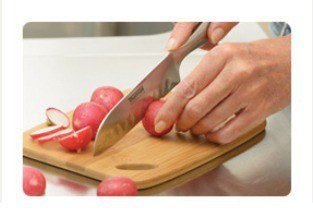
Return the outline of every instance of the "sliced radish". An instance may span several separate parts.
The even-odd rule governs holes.
[[[46,115],[48,120],[48,124],[49,122],[53,125],[60,125],[66,128],[70,126],[70,120],[68,116],[65,113],[58,109],[54,108],[51,107],[51,108],[46,109]]]
[[[71,129],[64,129],[66,130],[57,131],[56,133],[50,134],[49,135],[38,138],[37,141],[41,144],[43,144],[47,142],[54,141],[58,141],[64,137],[69,135],[73,133],[74,131]]]
[[[100,124],[106,115],[107,115],[108,111],[106,108],[96,103],[92,102],[85,102],[87,103],[83,103],[76,107],[73,114],[73,118],[72,122],[73,128],[75,131],[79,130],[87,126],[91,127],[93,131],[93,139],[95,138]]]
[[[43,129],[41,129],[30,134],[30,135],[33,139],[37,139],[37,138],[49,135],[57,132],[63,129],[63,126],[59,125],[54,126],[48,127],[47,127]]]
[[[75,151],[79,152],[88,145],[91,140],[92,140],[93,134],[92,128],[89,126],[86,127],[81,129],[76,132],[74,132],[71,134],[60,139],[59,142],[61,145],[61,146],[70,151]]]

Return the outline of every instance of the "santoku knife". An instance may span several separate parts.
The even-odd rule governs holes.
[[[205,22],[198,25],[198,26],[189,39],[184,45],[174,51],[169,52],[166,58],[161,61],[131,92],[124,96],[120,102],[114,106],[100,125],[94,144],[94,155],[97,155],[101,153],[107,148],[113,145],[117,142],[135,126],[143,117],[147,107],[153,100],[157,100],[163,97],[173,89],[180,81],[179,68],[182,61],[188,54],[205,43],[207,42],[207,30],[210,23]]]

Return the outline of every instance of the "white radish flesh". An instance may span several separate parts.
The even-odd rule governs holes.
[[[52,134],[38,138],[37,141],[41,144],[43,144],[47,142],[54,141],[58,141],[64,137],[73,133],[74,131],[71,129],[64,129],[66,130],[62,130]]]
[[[55,126],[47,127],[43,129],[41,129],[30,134],[30,135],[33,139],[37,139],[37,138],[49,135],[57,132],[63,129],[63,126],[57,125]]]
[[[60,125],[66,128],[70,126],[70,122],[69,118],[65,113],[58,109],[54,108],[49,108],[46,110],[46,114],[48,121],[54,125]]]

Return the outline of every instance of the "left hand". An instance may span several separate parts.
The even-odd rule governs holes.
[[[273,39],[269,39],[246,43],[225,43],[215,47],[207,53],[197,67],[184,79],[177,86],[173,94],[169,96],[166,102],[156,117],[156,131],[161,131],[170,125],[176,123],[177,130],[184,132],[190,130],[195,134],[205,134],[208,140],[218,143],[223,144],[231,142],[266,119],[270,115],[281,110],[290,104],[291,92],[291,35]],[[233,115],[236,116],[224,125],[222,124]]]

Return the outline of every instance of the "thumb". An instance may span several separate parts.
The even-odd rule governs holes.
[[[209,27],[208,33],[210,41],[213,44],[217,44],[220,40],[224,38],[232,28],[238,24],[238,22],[212,22],[210,26]]]
[[[193,32],[195,28],[198,24],[197,22],[179,22],[175,24],[175,25],[166,46],[166,49],[170,51],[178,48],[184,44],[189,38]]]

